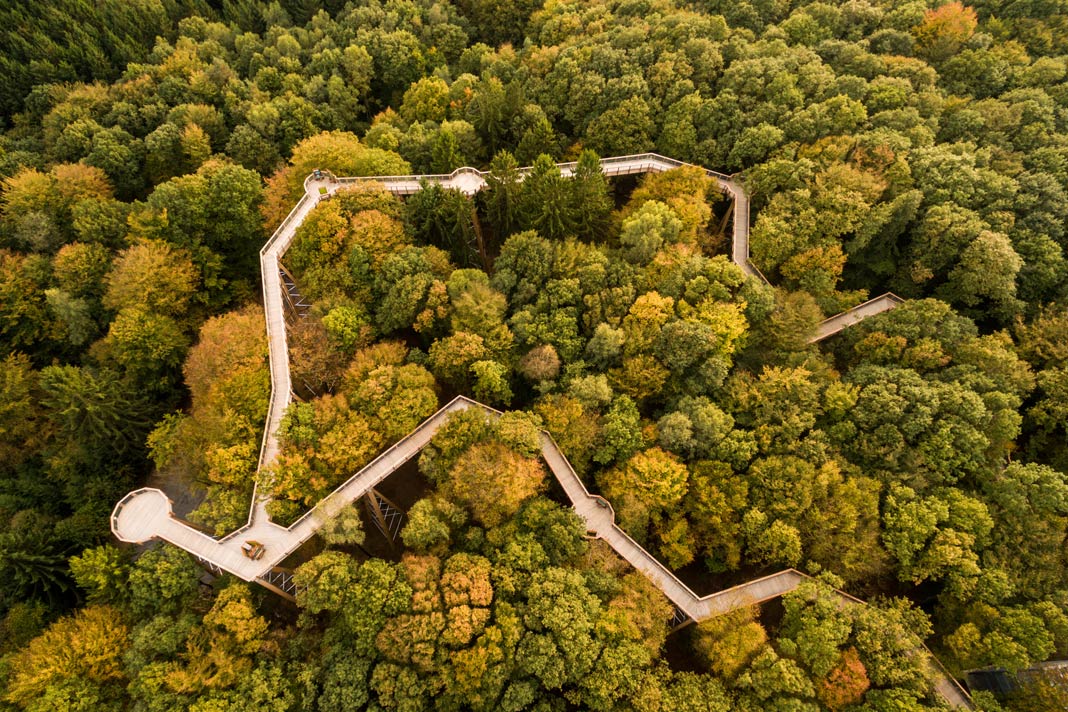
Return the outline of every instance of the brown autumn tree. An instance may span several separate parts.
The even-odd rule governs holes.
[[[287,330],[292,382],[296,392],[303,397],[310,397],[333,390],[340,382],[346,366],[343,356],[334,345],[322,320],[311,316],[301,319],[296,319]]]
[[[941,62],[956,53],[961,47],[975,32],[978,22],[975,10],[956,0],[925,12],[923,22],[912,30],[919,48],[924,56],[934,62]]]
[[[213,384],[237,372],[266,367],[267,353],[263,310],[258,306],[250,306],[240,310],[209,319],[200,329],[197,343],[190,351],[182,369],[185,381],[195,402],[208,396]]]
[[[866,670],[855,648],[851,647],[843,652],[839,662],[822,681],[816,685],[816,695],[824,705],[831,710],[838,710],[859,702],[870,685]]]
[[[553,380],[558,376],[561,364],[559,357],[555,348],[549,344],[542,344],[534,348],[522,357],[519,363],[519,370],[525,377],[534,382],[547,381]]]
[[[541,461],[520,455],[502,444],[490,442],[474,445],[459,457],[450,472],[450,477],[444,488],[447,496],[466,505],[477,519],[490,528],[496,526],[517,512],[524,501],[544,490],[546,486],[546,473]]]

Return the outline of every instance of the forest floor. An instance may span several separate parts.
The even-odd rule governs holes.
[[[162,490],[172,501],[172,510],[175,516],[181,519],[187,519],[189,514],[203,502],[206,492],[204,488],[192,482],[175,468],[170,468],[162,471],[157,468],[153,470],[147,479],[144,486]]]

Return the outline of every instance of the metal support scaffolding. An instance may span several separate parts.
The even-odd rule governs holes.
[[[282,292],[287,312],[299,318],[305,318],[312,305],[306,301],[300,292],[295,279],[285,266],[279,263],[279,277],[284,288]]]
[[[479,256],[483,269],[489,270],[491,266],[488,257],[485,246],[484,237],[480,221],[477,213],[477,209],[472,200],[471,217],[472,230],[476,241],[475,250]]]
[[[198,564],[211,573],[216,576],[221,576],[224,572],[218,565],[208,560],[195,555],[194,557]]]
[[[395,542],[404,525],[405,517],[404,511],[375,488],[371,488],[364,497],[365,506],[373,522],[391,545]]]
[[[694,622],[686,613],[676,606],[674,609],[673,614],[669,622],[669,628],[670,632],[674,632]]]
[[[734,209],[733,205],[734,199],[733,194],[726,193],[731,199],[731,204],[730,209],[726,210],[720,223],[716,234],[719,236],[723,236],[730,220],[734,214]]]
[[[280,567],[275,567],[260,578],[256,579],[258,583],[290,600],[295,601],[299,590],[293,579],[293,571]]]

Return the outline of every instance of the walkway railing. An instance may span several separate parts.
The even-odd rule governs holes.
[[[132,491],[127,494],[118,502],[114,508],[110,518],[112,531],[116,531],[120,515],[128,502],[153,488],[144,487],[139,489]]]

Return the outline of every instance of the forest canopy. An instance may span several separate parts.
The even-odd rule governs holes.
[[[1068,10],[1056,2],[557,0],[348,0],[61,0],[0,8],[0,633],[0,708],[16,710],[487,709],[905,711],[940,708],[920,645],[924,641],[955,677],[988,666],[1014,672],[1068,655],[1068,235]],[[398,480],[406,523],[391,543],[359,507],[346,508],[291,562],[300,591],[293,606],[231,577],[210,578],[174,547],[119,548],[109,534],[110,509],[128,491],[147,484],[168,491],[180,516],[218,537],[244,522],[254,485],[271,494],[270,517],[287,525],[458,393],[502,410],[499,421],[456,415]],[[303,222],[282,262],[298,298],[286,326],[295,398],[281,426],[279,459],[258,468],[270,389],[257,251],[297,202],[312,169],[359,176],[446,173],[464,165],[487,171],[487,188],[473,198],[435,185],[402,199],[372,181],[323,201]],[[817,577],[773,605],[747,607],[669,634],[672,607],[650,583],[586,533],[539,458],[539,429],[547,429],[589,489],[611,502],[619,526],[702,595],[790,566]],[[751,258],[768,284],[729,260],[732,204],[717,181],[694,167],[629,179],[602,176],[598,158],[648,151],[732,175],[750,196]],[[997,701],[978,693],[978,708],[1019,712],[1066,706],[1063,688],[1020,676],[1021,691]],[[811,340],[819,321],[890,290],[905,302],[819,343]],[[838,607],[834,587],[872,601],[872,606]]]

